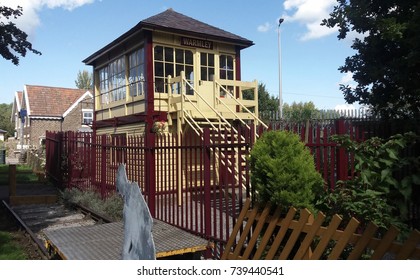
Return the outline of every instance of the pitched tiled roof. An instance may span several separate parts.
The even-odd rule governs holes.
[[[99,55],[126,39],[136,32],[143,29],[154,30],[159,30],[174,33],[190,36],[206,37],[208,39],[218,40],[235,44],[245,48],[253,45],[254,43],[247,39],[229,32],[202,22],[174,11],[173,9],[168,9],[161,13],[157,14],[139,22],[138,24],[115,40],[103,48],[99,50],[84,60],[83,61],[84,63],[89,64]]]
[[[239,43],[244,45],[249,46],[253,44],[250,40],[210,25],[197,20],[179,13],[171,9],[168,10],[148,18],[140,22],[143,27],[149,29],[166,29],[183,33],[184,32],[203,36],[204,35],[225,40]]]
[[[65,111],[79,99],[88,90],[82,89],[76,89],[53,87],[41,86],[29,85],[25,85],[25,94],[28,98],[29,112],[30,116],[53,117],[61,117]]]

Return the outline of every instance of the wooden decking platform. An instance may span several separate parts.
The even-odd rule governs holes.
[[[47,248],[58,255],[63,259],[70,260],[120,260],[123,244],[123,222],[115,222],[90,226],[66,228],[48,231],[45,232]],[[152,232],[154,239],[157,259],[193,253],[198,253],[207,249],[208,245],[208,241],[171,225],[155,219]]]

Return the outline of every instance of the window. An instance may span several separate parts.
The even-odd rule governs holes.
[[[212,81],[214,80],[215,68],[214,58],[214,54],[206,53],[201,53],[200,64],[201,73],[201,77],[200,79],[204,81]]]
[[[234,59],[232,56],[228,55],[220,55],[220,79],[230,80],[234,80]],[[229,94],[225,91],[227,91],[233,96],[235,96],[234,89],[234,87],[230,86],[223,86],[224,89],[221,89],[220,93],[220,97],[225,97],[225,96],[229,97]]]
[[[221,55],[220,58],[220,79],[234,80],[234,60],[232,56],[228,55]]]
[[[108,76],[108,67],[104,67],[104,68],[99,69],[99,88],[101,99],[101,103],[104,104],[108,104],[110,100],[109,101],[108,95],[109,91]]]
[[[192,85],[194,80],[193,63],[193,52],[189,50],[181,49],[177,49],[169,47],[159,46],[155,46],[154,51],[154,62],[155,84],[155,92],[167,93],[167,78],[169,75],[174,76],[179,76],[182,70],[183,72],[184,70],[187,81]],[[192,88],[187,91],[192,93]]]
[[[114,101],[125,99],[126,95],[125,80],[125,61],[124,57],[122,57],[118,59],[109,64],[109,78],[110,86],[111,100]]]
[[[82,120],[82,124],[85,125],[91,125],[93,121],[93,110],[83,110],[82,115],[83,113]]]
[[[130,96],[137,96],[144,95],[146,90],[145,86],[144,59],[144,48],[135,51],[129,55],[129,90]]]
[[[101,101],[103,104],[107,104],[111,102],[120,100],[125,99],[126,94],[125,81],[125,57],[120,57],[112,62],[108,65],[98,70],[99,76],[99,88],[101,97]]]

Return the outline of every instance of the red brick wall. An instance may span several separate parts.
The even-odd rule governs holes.
[[[47,130],[52,131],[60,131],[61,129],[61,120],[36,119],[31,119],[30,122],[30,128],[26,127],[25,130],[25,136],[26,134],[27,136],[29,132],[29,138],[25,138],[25,144],[27,144],[35,147],[39,147],[40,139],[41,137],[45,139],[45,133]]]

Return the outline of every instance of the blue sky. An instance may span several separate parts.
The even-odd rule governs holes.
[[[285,103],[313,101],[318,109],[333,109],[346,103],[339,89],[339,83],[352,84],[350,76],[339,72],[338,67],[343,65],[346,57],[353,54],[350,40],[338,41],[336,31],[320,26],[320,21],[327,17],[336,2],[335,0],[266,0],[262,1],[238,0],[215,0],[211,1],[191,0],[37,0],[0,0],[0,5],[13,6],[19,5],[23,7],[23,15],[16,24],[27,33],[34,48],[42,52],[41,56],[30,53],[20,60],[19,66],[0,58],[0,103],[11,103],[15,92],[23,89],[25,84],[74,88],[78,70],[93,70],[81,61],[116,38],[144,19],[170,8],[186,15],[254,41],[255,45],[242,51],[242,80],[251,81],[255,79],[264,84],[271,95],[279,96],[279,74],[278,19],[281,17],[285,19],[281,26],[282,94]]]

